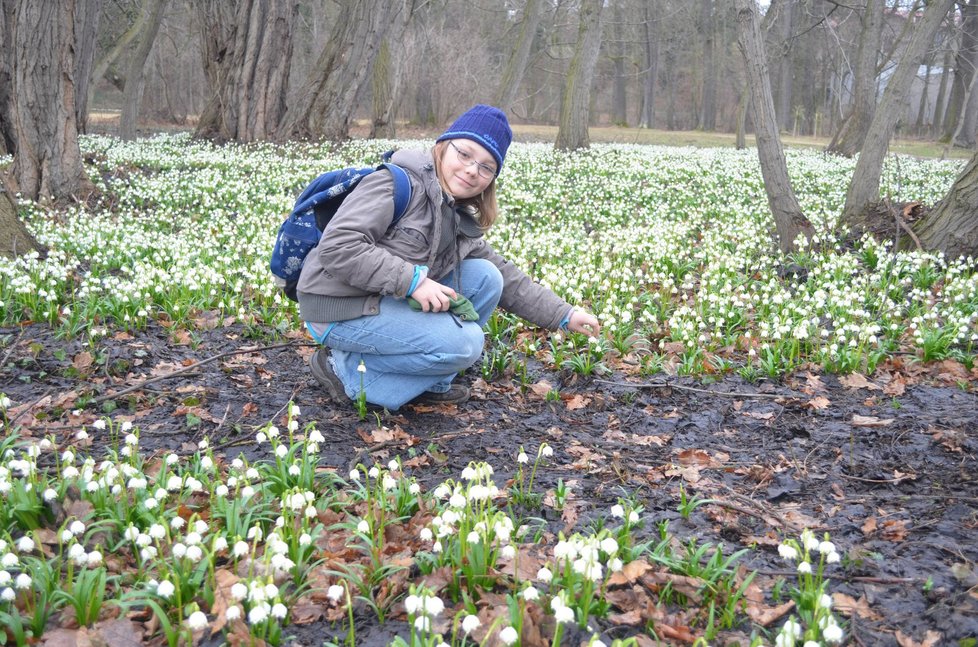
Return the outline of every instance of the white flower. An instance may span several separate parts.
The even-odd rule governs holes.
[[[413,624],[416,629],[421,632],[428,632],[430,629],[430,619],[426,616],[422,615],[417,617],[416,617]],[[363,365],[361,362],[361,368]]]
[[[248,615],[248,623],[255,624],[262,622],[267,619],[269,610],[266,605],[259,604],[251,608]]]
[[[24,573],[20,573],[15,580],[15,587],[22,590],[26,589],[30,587],[32,583],[32,578],[28,574]]]
[[[8,571],[4,570],[0,570],[0,587],[9,585],[12,579],[11,575]]]
[[[362,518],[357,525],[357,531],[365,534],[369,533],[370,527],[368,521]]]
[[[835,545],[830,541],[823,541],[818,544],[817,550],[820,554],[827,555],[836,551]]]
[[[517,462],[520,464],[524,464],[528,463],[528,457],[526,453],[522,451],[518,454],[517,458]]]
[[[539,569],[537,575],[537,579],[544,583],[548,583],[553,579],[553,574],[547,567],[543,567]]]
[[[512,545],[507,545],[502,548],[500,552],[500,556],[504,559],[510,560],[516,557],[516,548]]]
[[[639,520],[639,514],[635,511],[634,510],[629,513],[628,517],[628,521],[631,523],[637,523]]]
[[[17,542],[17,550],[22,553],[29,553],[33,551],[35,547],[35,544],[33,540],[30,536],[24,535]]]
[[[423,527],[419,533],[419,536],[422,541],[431,541],[433,538],[433,533],[431,529],[427,527]]]
[[[517,632],[512,626],[507,626],[500,631],[499,635],[499,639],[506,645],[512,645],[517,641],[519,637]]]
[[[831,564],[837,563],[840,561],[840,557],[839,553],[835,552],[830,552],[826,557],[826,563]]]
[[[422,605],[425,613],[429,616],[434,617],[440,615],[444,609],[444,602],[438,597],[429,595],[424,597]]]
[[[619,548],[617,541],[611,537],[607,537],[602,540],[600,544],[601,550],[605,552],[607,555],[612,556],[616,554]]]
[[[225,616],[228,621],[231,621],[239,619],[242,611],[240,606],[236,605],[229,607],[226,611]]]
[[[464,468],[461,474],[462,479],[469,481],[474,480],[478,477],[476,471],[472,466],[468,466]],[[441,498],[440,496],[437,498]]]
[[[233,557],[241,557],[248,554],[250,547],[244,540],[240,540],[235,543],[233,550]]]
[[[461,625],[464,633],[469,634],[481,625],[481,622],[477,616],[473,615],[467,615],[463,620]]]
[[[284,619],[287,615],[288,611],[286,606],[281,603],[277,603],[272,607],[271,614],[272,616],[278,619]]]
[[[149,536],[153,538],[158,540],[164,538],[166,534],[166,530],[164,526],[158,523],[151,526],[148,532]]]
[[[522,593],[523,598],[528,601],[534,601],[539,599],[539,592],[536,588],[531,585],[526,588]]]
[[[357,368],[357,371],[361,373],[366,373],[367,369],[363,361],[360,361],[360,362]]]
[[[12,588],[8,587],[4,588],[2,592],[0,592],[0,600],[8,602],[12,601],[16,599],[16,593]]]
[[[812,570],[810,562],[803,561],[798,564],[797,569],[798,573],[805,574],[811,574]]]
[[[186,551],[186,556],[191,562],[196,563],[200,561],[203,557],[203,553],[201,547],[197,545],[193,545],[188,547]]]
[[[360,474],[359,470],[355,469],[350,471],[349,476],[350,480],[353,481],[359,481],[361,477]]]
[[[799,622],[795,620],[793,616],[783,625],[781,632],[796,639],[801,637],[803,630]]]
[[[779,544],[778,549],[779,555],[784,559],[788,561],[795,561],[798,557],[798,553],[796,549],[792,546],[788,544]]]
[[[827,594],[822,594],[817,601],[817,606],[824,609],[831,609],[833,604],[833,600],[831,596]]]
[[[405,600],[404,604],[405,606],[405,610],[408,614],[415,615],[421,608],[421,598],[416,595],[409,595]]]
[[[248,594],[248,587],[244,583],[240,582],[236,582],[231,588],[231,593],[232,597],[236,600],[243,600]]]
[[[449,504],[452,508],[461,509],[466,505],[467,501],[465,496],[460,493],[456,493],[451,496],[449,500]]]
[[[421,492],[421,485],[415,482],[410,485],[408,489],[409,493],[416,496]]]
[[[623,563],[621,559],[615,557],[608,561],[607,565],[609,570],[612,572],[620,572],[623,568]]]
[[[343,585],[335,584],[330,586],[327,590],[327,597],[334,602],[338,601],[342,598],[344,594],[344,590]]]
[[[103,557],[102,553],[96,550],[88,553],[86,558],[86,562],[87,566],[92,567],[97,567],[102,563]]]
[[[466,541],[471,544],[476,544],[480,542],[480,536],[478,532],[474,530],[469,532],[466,538]]]
[[[164,580],[157,585],[156,593],[161,597],[167,599],[173,595],[175,591],[175,587],[173,583],[167,580]]]
[[[84,533],[86,528],[85,524],[78,520],[74,520],[68,527],[72,534],[76,536]]]
[[[622,505],[618,504],[612,506],[611,511],[611,516],[618,518],[624,518],[624,509]]]
[[[202,611],[194,611],[187,620],[187,625],[191,631],[197,631],[207,626],[207,615]]]
[[[551,446],[547,444],[543,444],[540,449],[540,452],[543,457],[550,457],[553,455],[554,451]]]
[[[822,631],[822,636],[824,640],[830,643],[841,643],[843,636],[843,631],[838,625],[833,623],[825,627]]]
[[[47,488],[43,493],[42,497],[46,501],[50,502],[58,497],[57,491],[52,488]]]
[[[803,545],[807,550],[815,550],[819,548],[819,541],[811,530],[806,529],[801,532],[801,537]]]
[[[376,465],[371,467],[368,471],[368,477],[375,479],[380,475],[380,471],[378,467]]]
[[[563,605],[554,610],[555,619],[558,624],[573,622],[574,620],[574,609],[565,605]]]

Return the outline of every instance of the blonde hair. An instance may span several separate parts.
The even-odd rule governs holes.
[[[498,217],[498,206],[496,196],[496,181],[494,177],[487,187],[479,194],[470,198],[456,200],[456,204],[475,216],[480,228],[486,230],[492,226]],[[447,153],[448,139],[435,144],[432,150],[432,155],[436,162],[435,167],[437,177],[444,192],[449,193],[447,186],[441,175],[441,166],[444,157]]]

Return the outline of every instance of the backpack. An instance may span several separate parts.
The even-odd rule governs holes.
[[[319,242],[323,231],[346,197],[363,178],[377,170],[387,169],[394,178],[394,215],[392,226],[404,215],[411,198],[411,184],[406,172],[400,167],[388,162],[390,152],[383,156],[385,162],[376,167],[351,167],[327,172],[314,179],[299,195],[291,212],[279,229],[271,256],[270,269],[275,278],[275,283],[281,287],[289,299],[297,301],[296,288],[305,258]]]

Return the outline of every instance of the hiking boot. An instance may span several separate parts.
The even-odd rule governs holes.
[[[416,398],[413,402],[420,404],[460,404],[466,402],[470,396],[470,389],[464,385],[456,384],[452,384],[447,392],[437,392],[427,391]]]
[[[309,361],[310,368],[313,376],[319,384],[325,387],[331,398],[336,402],[348,401],[350,399],[345,392],[345,388],[342,382],[335,372],[331,363],[328,350],[322,348],[317,350],[310,356]]]

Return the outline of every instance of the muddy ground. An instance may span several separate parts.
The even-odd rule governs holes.
[[[677,538],[724,544],[726,552],[752,546],[743,561],[766,591],[792,571],[777,555],[776,543],[806,527],[829,533],[845,558],[831,573],[831,588],[847,623],[847,640],[856,645],[972,644],[978,633],[978,396],[978,375],[951,361],[923,366],[909,358],[891,362],[869,379],[821,375],[813,368],[779,381],[747,382],[729,375],[708,383],[662,374],[645,378],[630,377],[622,369],[596,380],[548,370],[533,362],[533,382],[545,381],[561,390],[559,402],[546,402],[542,389],[522,389],[506,377],[484,382],[476,372],[461,378],[473,387],[473,400],[461,406],[407,406],[395,414],[379,411],[361,422],[350,403],[336,404],[313,382],[305,362],[313,347],[298,337],[283,345],[230,325],[183,336],[152,323],[146,331],[105,338],[94,353],[79,340],[61,341],[45,326],[0,329],[0,390],[9,396],[25,434],[66,437],[116,403],[110,415],[133,420],[140,428],[143,451],[193,451],[193,443],[206,436],[227,455],[259,455],[252,440],[256,429],[271,420],[280,422],[289,399],[301,405],[302,421],[316,420],[325,438],[322,461],[343,471],[359,461],[415,456],[410,472],[429,488],[458,473],[472,459],[492,463],[500,485],[513,474],[518,447],[533,451],[544,440],[555,449],[553,464],[538,472],[539,490],[553,489],[559,478],[571,485],[572,499],[563,512],[544,506],[542,514],[553,532],[583,530],[627,492],[645,507],[646,532],[665,519]],[[396,618],[383,626],[362,614],[356,631],[360,644],[384,644],[405,625]],[[318,645],[335,631],[324,622],[288,629],[293,644]],[[679,513],[680,485],[690,494],[717,500],[699,507],[685,520]],[[598,621],[605,638],[632,635],[641,629]],[[164,377],[126,394],[112,396],[152,376]],[[218,356],[176,377],[172,372]],[[744,637],[732,631],[726,640]],[[84,404],[82,415],[69,415]]]

